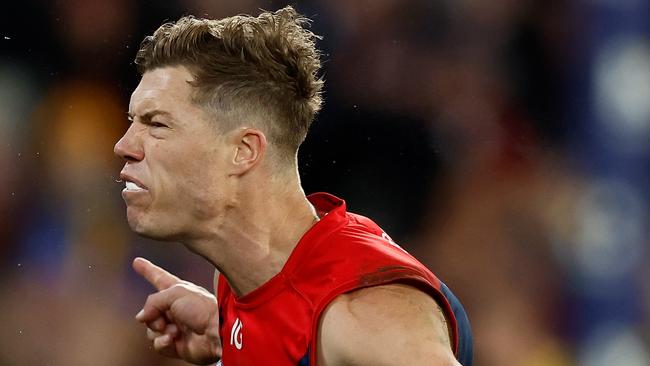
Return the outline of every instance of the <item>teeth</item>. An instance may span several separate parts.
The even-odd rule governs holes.
[[[135,183],[134,182],[126,181],[125,184],[127,190],[142,190],[143,188],[139,186]]]

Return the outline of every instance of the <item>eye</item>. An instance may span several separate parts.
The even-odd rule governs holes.
[[[149,120],[150,121],[143,121],[143,122],[147,127],[149,134],[155,138],[164,138],[169,130],[169,126],[163,123]]]
[[[168,126],[164,124],[159,122],[158,122],[153,121],[148,124],[152,127],[159,128],[164,128]]]

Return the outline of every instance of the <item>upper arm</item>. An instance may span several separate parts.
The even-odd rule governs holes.
[[[413,366],[436,365],[446,366],[459,365],[453,354],[446,320],[439,305],[427,294],[410,286],[398,284],[391,284],[363,289],[337,297],[324,311],[320,321],[318,341],[318,364],[322,366],[351,366],[408,364]]]

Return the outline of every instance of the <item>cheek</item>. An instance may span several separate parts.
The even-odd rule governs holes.
[[[158,159],[151,159],[150,165],[154,186],[158,192],[153,192],[156,201],[174,201],[177,205],[181,204],[194,206],[199,205],[209,205],[223,195],[224,183],[227,176],[225,152],[214,146],[215,142],[210,140],[210,146],[198,136],[194,136],[183,143],[174,143],[173,145],[169,142],[155,144],[151,146],[154,150]]]
[[[223,180],[222,174],[219,168],[214,162],[203,159],[187,159],[176,161],[164,170],[164,176],[160,177],[165,190],[169,189],[170,198],[183,200],[185,204],[206,204],[215,198],[221,195],[222,184]]]
[[[181,210],[186,213],[188,218],[199,221],[213,218],[218,216],[224,211],[224,197],[228,194],[224,189],[223,180],[218,174],[211,174],[211,170],[203,166],[196,166],[195,169],[191,169],[191,174],[178,189],[176,195],[172,198],[175,202],[176,212]]]

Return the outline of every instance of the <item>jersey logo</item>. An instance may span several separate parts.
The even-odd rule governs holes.
[[[243,324],[238,317],[235,321],[231,330],[230,345],[234,345],[237,350],[241,350],[243,346],[243,336],[241,332],[243,325]]]
[[[393,241],[393,240],[386,232],[382,232],[382,238],[388,242],[388,243],[404,252],[404,253],[409,253],[405,250],[403,248]]]

